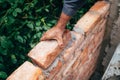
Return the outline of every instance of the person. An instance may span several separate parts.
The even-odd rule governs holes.
[[[65,30],[66,25],[71,18],[76,12],[76,11],[80,8],[85,4],[86,0],[64,0],[63,8],[59,19],[56,25],[46,32],[44,33],[41,39],[41,41],[53,39],[57,40],[59,46],[62,47],[63,45],[63,41],[62,37]]]

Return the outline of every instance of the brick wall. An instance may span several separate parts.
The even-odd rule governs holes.
[[[32,63],[27,61],[25,62],[8,77],[7,80],[88,80],[94,71],[96,67],[97,60],[99,55],[99,52],[101,47],[101,43],[103,39],[105,29],[106,25],[106,19],[109,13],[109,8],[110,4],[108,2],[102,1],[98,1],[81,19],[77,22],[73,30],[73,31],[66,30],[63,37],[64,41],[64,47],[62,48],[60,48],[55,40],[47,41],[43,41],[38,43],[28,54],[28,55],[31,59],[33,61]]]

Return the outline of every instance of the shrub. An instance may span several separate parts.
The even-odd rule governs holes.
[[[45,31],[49,29],[54,25],[58,19],[62,9],[62,1],[60,0],[0,0],[0,80],[3,80],[19,66],[25,61],[28,60],[27,54],[31,48],[32,48],[38,43],[40,38]],[[71,20],[68,24],[67,27],[68,29],[72,29],[73,26],[78,19],[92,6],[95,1],[96,0],[88,0],[85,6],[78,11],[77,13]]]

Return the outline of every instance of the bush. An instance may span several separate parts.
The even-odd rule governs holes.
[[[31,48],[32,48],[38,43],[40,38],[44,32],[52,27],[56,22],[59,17],[60,14],[62,9],[62,1],[60,0],[21,0],[0,0],[0,39],[0,80],[5,80],[5,78],[9,75],[19,66],[25,61],[28,60],[27,54]],[[68,24],[67,27],[68,29],[72,29],[73,26],[78,19],[92,6],[95,1],[96,0],[88,0],[85,6],[78,11],[78,12],[71,20]]]

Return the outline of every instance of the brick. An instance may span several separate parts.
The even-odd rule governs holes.
[[[99,30],[101,27],[100,28],[101,24],[107,19],[101,19],[97,25],[95,27],[92,32],[93,35],[99,32]]]
[[[56,76],[52,79],[55,80],[62,80],[64,79],[60,76]]]
[[[17,69],[5,80],[39,80],[37,79],[41,80],[44,80],[44,77],[42,73],[42,70],[36,66],[31,63],[27,61],[25,62]]]
[[[64,62],[68,62],[71,58],[72,60],[74,56],[74,53],[77,47],[79,47],[79,45],[83,42],[84,38],[84,36],[82,36],[82,35],[77,33],[73,31],[71,31],[71,38],[72,36],[71,40],[66,48],[63,52],[62,55],[62,59],[63,57]]]
[[[33,61],[34,62],[41,67],[45,69],[48,68],[55,59],[62,51],[64,48],[68,43],[68,42],[70,39],[71,38],[70,33],[67,29],[64,34],[63,40],[64,42],[64,47],[62,48],[59,47],[57,41],[53,40],[49,41],[42,41],[37,44],[28,54],[28,55]]]
[[[91,11],[88,12],[78,21],[73,30],[76,32],[81,33],[85,35],[87,35],[93,30],[91,29],[95,29],[93,28],[97,25],[95,24],[99,24],[98,23],[101,19],[101,15],[98,13]]]
[[[91,36],[91,39],[89,39],[89,42],[88,45],[85,46],[88,46],[88,54],[91,54],[93,51],[96,50],[97,47],[100,45],[103,39],[103,36],[104,36],[104,30],[105,30],[105,22],[106,22],[106,20],[102,20],[102,21],[101,20],[99,24],[97,24],[97,26],[94,28],[94,30],[92,31],[92,35],[90,35]],[[85,40],[86,41],[86,40]],[[86,42],[87,43],[87,42]]]
[[[77,68],[80,63],[81,63],[81,59],[79,58],[77,58],[77,59],[72,66],[72,70],[78,69]]]
[[[98,33],[95,34],[94,38],[93,42],[94,40],[94,48],[96,48],[100,45],[103,40],[105,29],[106,24],[106,20],[103,21],[103,22],[99,27]]]
[[[78,65],[82,63],[82,64],[86,61],[88,60],[87,53],[87,49],[83,52],[83,56],[79,55],[81,54],[81,52],[77,52],[80,54],[77,56],[73,58],[75,59],[71,60],[72,61],[68,63],[70,64],[66,66],[64,71],[63,71],[62,75],[64,78],[66,80],[70,78],[70,76],[73,76],[73,80],[75,76],[76,77],[78,75],[72,74],[74,70],[76,70]],[[82,57],[79,57],[80,56]],[[76,74],[77,74],[77,73],[76,72]],[[71,80],[72,80],[72,79],[71,78]]]
[[[74,70],[73,75],[75,73],[76,74],[77,72],[78,76],[76,79],[73,80],[88,80],[88,79],[94,71],[92,71],[93,69],[93,67],[94,69],[96,65],[95,62],[97,62],[98,56],[99,54],[95,52],[92,52],[99,49],[95,48],[94,49],[96,50],[91,51],[87,51],[91,48],[90,47],[89,45],[91,44],[92,46],[91,41],[90,44],[86,47],[81,54],[79,58],[81,59],[79,65],[79,67],[77,64],[77,68],[74,69],[73,72]],[[93,40],[92,39],[92,41],[93,41]],[[90,54],[91,53],[93,54]],[[76,70],[75,71],[75,69],[76,69]]]
[[[73,73],[70,74],[66,77],[62,80],[75,80],[75,79],[77,75],[78,74],[71,74]]]
[[[78,56],[79,54],[82,55],[80,53],[84,51],[85,48],[89,46],[90,43],[91,45],[92,40],[93,42],[94,36],[92,33],[86,37],[85,38],[83,42],[82,41],[82,45],[81,43],[80,45],[75,51],[75,56]],[[89,52],[89,51],[88,50],[88,52]]]
[[[67,69],[69,72],[69,67],[70,69],[75,60],[73,59],[75,58],[74,53],[77,47],[81,44],[84,39],[84,36],[73,31],[71,31],[71,37],[72,37],[70,41],[69,42],[68,46],[66,47],[62,53],[62,55],[60,57],[62,60],[64,64],[63,64],[62,68],[59,73],[54,77],[57,78],[55,77],[60,78],[61,78],[61,77],[65,75],[62,75],[67,73]],[[64,72],[65,72],[65,73],[64,74]]]
[[[72,70],[71,69],[72,65],[74,64],[77,59],[77,57],[76,57],[72,60],[71,61],[65,68],[64,66],[64,72],[63,70],[62,76],[64,77],[68,75],[69,75]]]
[[[101,19],[98,24],[93,28],[95,29],[92,29],[91,33],[85,37],[84,41],[80,44],[80,45],[75,51],[75,55],[77,56],[79,51],[80,53],[82,49],[83,50],[86,46],[90,46],[89,52],[93,50],[95,48],[94,46],[94,42],[93,42],[95,37],[96,39],[98,35],[96,35],[99,31],[100,28],[101,30],[101,25],[105,23],[103,22],[107,20],[105,19]],[[102,38],[101,37],[101,39],[102,39]],[[91,44],[92,44],[92,45],[91,46]]]
[[[92,54],[88,56],[90,56],[88,61],[84,62],[85,63],[80,65],[82,66],[79,66],[78,70],[77,68],[79,75],[78,73],[78,77],[74,80],[88,80],[94,71],[96,66],[96,64],[99,54],[99,49],[98,49]]]
[[[58,61],[57,65],[51,70],[48,72],[50,73],[48,77],[47,76],[47,80],[53,80],[53,79],[58,72],[59,72],[62,67],[63,63],[60,61]]]
[[[95,5],[90,8],[90,11],[94,11],[99,13],[103,16],[105,16],[105,14],[109,11],[110,5],[110,3],[106,1],[97,1],[99,2],[95,3]]]

